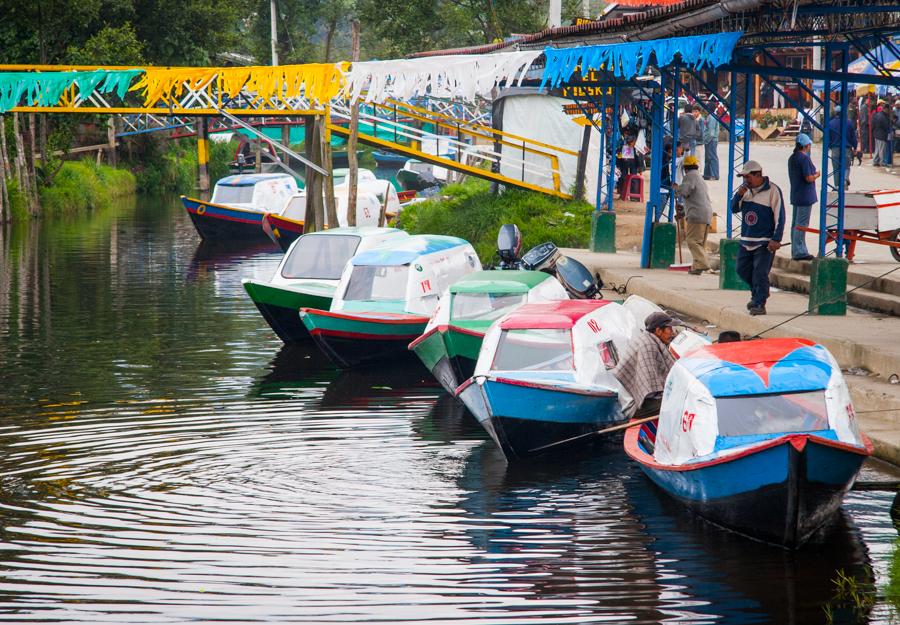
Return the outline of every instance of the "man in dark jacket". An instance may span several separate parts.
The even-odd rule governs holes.
[[[839,187],[841,182],[840,167],[840,156],[841,134],[840,127],[840,106],[836,106],[834,113],[829,122],[829,142],[830,156],[835,187]],[[846,148],[844,182],[846,186],[850,186],[849,171],[853,153],[857,147],[857,137],[855,129],[850,121],[846,120],[844,131],[846,138],[845,148]]]
[[[884,109],[884,102],[879,102],[875,113],[872,117],[871,123],[872,133],[875,146],[873,160],[873,166],[879,167],[887,165],[886,158],[886,154],[888,134],[891,132],[891,122]]]
[[[739,277],[751,286],[751,299],[747,306],[751,315],[766,315],[765,305],[769,295],[769,275],[776,250],[780,248],[784,230],[785,214],[781,189],[762,174],[762,167],[757,161],[746,161],[738,174],[745,180],[736,191],[731,201],[731,211],[742,215],[740,246],[738,253],[736,269]]]

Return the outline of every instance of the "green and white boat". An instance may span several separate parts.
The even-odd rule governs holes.
[[[454,237],[433,235],[415,235],[356,255],[349,262],[338,285],[330,310],[303,308],[300,317],[318,346],[339,366],[348,367],[363,363],[394,358],[407,353],[408,344],[423,333],[443,294],[449,286],[468,274],[481,269],[480,261],[471,245],[464,240]]]
[[[525,303],[568,300],[568,295],[564,287],[551,275],[538,271],[512,270],[486,270],[473,273],[452,284],[422,335],[408,345],[446,390],[452,394],[459,385],[472,376],[485,333],[494,321]]]
[[[299,317],[299,308],[329,309],[337,284],[348,261],[356,254],[389,242],[409,238],[408,233],[394,228],[364,227],[344,227],[302,235],[290,246],[270,281],[243,279],[245,290],[276,334],[287,344],[311,339],[309,333]]]

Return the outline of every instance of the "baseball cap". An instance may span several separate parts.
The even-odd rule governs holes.
[[[653,312],[645,320],[645,326],[648,331],[653,331],[659,328],[668,327],[674,327],[682,324],[681,320],[674,318],[663,312]]]
[[[694,155],[689,155],[684,158],[683,164],[685,167],[692,166],[699,166],[698,160]]]
[[[750,160],[745,162],[741,170],[736,174],[742,177],[754,172],[759,172],[761,173],[763,169],[761,164],[754,160]]]
[[[812,142],[811,138],[807,135],[803,133],[799,133],[796,138],[796,143],[804,147],[809,146]]]

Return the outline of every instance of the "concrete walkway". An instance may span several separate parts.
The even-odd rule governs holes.
[[[602,254],[568,248],[564,253],[580,260],[594,271],[599,271],[608,288],[603,291],[610,298],[613,287],[625,294],[638,294],[666,308],[703,321],[712,339],[722,330],[736,330],[747,336],[761,334],[765,337],[801,336],[823,344],[831,351],[845,371],[860,423],[873,442],[877,456],[900,466],[900,384],[888,380],[900,378],[900,319],[851,307],[845,317],[803,316],[790,318],[807,310],[808,301],[805,295],[783,291],[774,292],[767,304],[768,315],[752,317],[746,311],[749,291],[720,291],[717,275],[693,276],[681,271],[640,269],[640,255],[633,252]],[[786,321],[776,329],[771,327]]]

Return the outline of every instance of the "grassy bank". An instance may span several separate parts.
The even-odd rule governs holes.
[[[147,193],[176,193],[195,195],[198,184],[198,163],[197,144],[195,139],[172,140],[163,142],[155,138],[140,142],[137,156],[129,165],[137,177],[139,191]],[[209,172],[211,185],[229,174],[228,163],[233,160],[236,144],[209,142],[210,153]]]
[[[517,224],[523,235],[523,251],[549,240],[561,247],[586,247],[589,241],[592,207],[584,201],[568,201],[525,190],[510,190],[498,195],[491,194],[487,181],[469,180],[460,184],[448,185],[437,198],[404,208],[399,226],[413,234],[441,234],[457,236],[468,240],[475,248],[484,265],[492,264],[495,260],[497,232],[502,224],[511,223]]]
[[[64,162],[50,185],[39,188],[41,215],[48,216],[71,214],[87,210],[106,207],[113,198],[133,194],[136,189],[136,178],[130,171],[97,164],[92,160]],[[13,179],[9,185],[13,221],[20,221],[28,218],[25,199]]]

